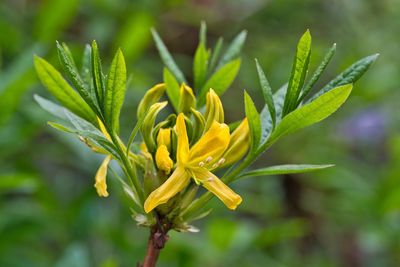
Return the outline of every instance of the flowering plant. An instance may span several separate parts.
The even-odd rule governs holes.
[[[241,63],[239,55],[246,38],[246,31],[240,32],[221,56],[222,39],[218,40],[213,51],[207,48],[205,23],[201,25],[199,37],[200,41],[194,57],[192,88],[156,32],[152,31],[155,42],[164,63],[164,81],[148,90],[138,105],[136,122],[126,143],[119,135],[119,118],[125,95],[127,73],[123,53],[119,48],[106,75],[103,71],[96,41],[85,49],[82,66],[79,70],[67,46],[57,43],[58,55],[68,81],[49,63],[38,56],[34,57],[35,68],[42,83],[59,102],[61,106],[37,95],[34,96],[40,106],[65,122],[48,122],[51,127],[75,135],[93,151],[104,155],[104,159],[95,176],[95,187],[99,196],[108,197],[106,178],[109,169],[120,182],[131,203],[130,207],[137,224],[150,228],[148,250],[142,266],[155,266],[159,254],[168,239],[168,231],[198,231],[190,223],[208,215],[210,210],[205,209],[206,203],[214,196],[218,197],[228,209],[236,209],[242,201],[242,197],[228,186],[231,182],[247,177],[311,171],[326,168],[333,165],[281,165],[252,170],[247,169],[256,159],[281,137],[323,120],[334,112],[346,101],[352,90],[352,84],[359,79],[376,59],[377,55],[366,57],[353,64],[309,98],[311,91],[333,56],[337,45],[332,46],[309,80],[305,83],[311,56],[311,36],[308,29],[299,40],[291,74],[287,83],[274,93],[260,65],[256,59],[256,67],[265,104],[259,113],[250,96],[244,91],[244,101],[245,119],[228,124],[224,120],[224,110],[220,97],[230,86],[237,74]],[[170,103],[174,111],[160,119],[159,113]],[[118,163],[119,169],[110,166],[112,160]],[[170,102],[161,101],[166,96]]]

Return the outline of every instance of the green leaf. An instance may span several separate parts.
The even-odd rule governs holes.
[[[273,130],[273,126],[271,117],[268,105],[265,105],[260,114],[262,132],[261,130],[261,144],[264,144],[272,130]],[[284,100],[286,94],[287,88],[287,84],[284,84],[273,96],[273,97],[276,113],[276,123],[277,125],[280,121],[280,116],[282,111]]]
[[[218,69],[223,66],[227,63],[238,57],[239,57],[241,50],[245,42],[247,34],[247,30],[244,30],[238,34],[230,44],[227,49],[225,53],[223,55],[217,67],[217,69]]]
[[[119,129],[119,118],[121,109],[124,102],[125,95],[126,91],[126,69],[125,60],[122,52],[119,48],[112,62],[108,76],[107,84],[107,88],[105,92],[105,98],[104,115],[106,124],[111,128],[114,133],[118,133]]]
[[[136,136],[142,125],[145,118],[145,116],[141,116],[143,117],[140,117],[130,134],[129,139],[127,145],[126,154],[128,158],[129,156],[130,149]]]
[[[300,39],[298,43],[296,53],[293,64],[292,69],[291,76],[289,80],[287,93],[285,99],[282,116],[284,116],[289,113],[295,109],[297,104],[299,95],[302,89],[307,72],[309,64],[311,53],[311,36],[309,30],[307,30]]]
[[[314,73],[312,77],[308,83],[304,86],[303,92],[298,100],[297,105],[298,106],[308,94],[311,90],[312,88],[319,79],[322,74],[331,60],[336,50],[336,44],[333,44],[332,46],[325,55],[323,60]]]
[[[38,103],[41,108],[53,115],[64,120],[68,120],[68,118],[65,113],[66,109],[40,96],[35,94],[34,97],[35,101]]]
[[[300,129],[305,127],[316,123],[324,119],[336,111],[346,100],[350,94],[352,90],[352,84],[348,84],[336,88],[322,95],[313,101],[301,107],[290,113],[286,117],[285,116],[272,133],[267,142],[267,146],[272,144],[281,137],[294,132]]]
[[[164,68],[163,75],[164,82],[166,86],[166,90],[168,97],[170,100],[175,110],[176,111],[180,110],[179,109],[180,87],[178,82],[175,78],[170,72],[167,68]]]
[[[254,103],[251,98],[247,93],[245,90],[244,95],[245,113],[249,123],[250,132],[251,140],[251,151],[253,151],[258,148],[259,142],[260,144],[261,132],[261,124],[260,117],[254,104]]]
[[[200,43],[197,49],[195,54],[193,67],[194,83],[194,87],[196,90],[200,90],[204,84],[204,82],[206,78],[208,63],[209,54],[206,49],[205,45],[202,43]]]
[[[104,95],[105,87],[104,76],[102,70],[101,62],[97,44],[96,41],[92,41],[91,52],[92,75],[93,83],[97,100],[98,104],[101,109],[103,109],[104,105]]]
[[[375,54],[370,56],[365,57],[353,64],[345,70],[332,80],[316,94],[307,102],[313,101],[314,99],[338,86],[351,83],[355,83],[369,68],[376,60],[380,54]]]
[[[258,74],[259,80],[264,98],[264,100],[268,107],[272,120],[272,126],[275,127],[276,119],[276,115],[275,106],[272,94],[272,90],[270,85],[266,77],[264,72],[256,59],[256,61],[255,59]]]
[[[205,21],[201,21],[200,29],[199,34],[199,45],[202,44],[203,44],[205,48],[207,44],[206,38],[207,28]]]
[[[175,77],[180,85],[182,83],[187,83],[185,78],[182,72],[176,64],[174,60],[165,45],[160,37],[157,32],[153,29],[151,29],[154,41],[159,52],[161,58],[164,64]]]
[[[91,75],[91,46],[88,44],[86,44],[84,50],[83,54],[82,59],[81,76],[86,88],[90,88],[91,96],[94,99],[96,97],[93,86],[93,81]]]
[[[302,173],[314,171],[332,167],[335,165],[329,164],[320,165],[304,164],[288,164],[286,165],[279,165],[267,167],[249,171],[242,174],[238,177],[236,179],[246,178],[256,176],[265,176],[274,175],[289,174]]]
[[[111,154],[116,158],[119,158],[119,156],[114,145],[106,139],[101,131],[85,120],[77,116],[61,106],[54,103],[53,102],[41,97],[38,95],[34,95],[35,99],[42,108],[52,114],[62,119],[71,123],[74,128],[59,123],[53,122],[47,122],[50,126],[56,129],[64,132],[71,133],[87,138],[97,146],[107,151]]]
[[[89,139],[91,143],[100,148],[106,152],[110,153],[114,158],[119,159],[120,159],[120,157],[116,150],[115,146],[102,135],[101,132],[95,132],[82,129],[75,129],[56,122],[48,122],[48,125],[55,129],[63,132],[77,135],[80,139],[81,138],[83,137]]]
[[[240,59],[236,59],[226,64],[216,71],[206,83],[201,90],[199,97],[199,107],[203,106],[205,102],[205,98],[206,94],[211,87],[218,95],[222,95],[228,88],[232,83],[236,77],[240,68],[241,63]]]
[[[215,45],[214,50],[213,48],[212,53],[209,66],[208,73],[209,74],[211,74],[215,67],[219,58],[219,57],[223,43],[223,38],[221,37],[219,37],[216,44]]]
[[[44,86],[48,89],[50,93],[54,95],[60,103],[77,115],[92,123],[93,125],[97,125],[97,119],[96,115],[93,111],[88,105],[71,86],[67,83],[59,72],[50,64],[45,60],[37,56],[34,56],[34,64],[38,75],[40,79]]]
[[[61,46],[57,41],[56,43],[57,49],[60,62],[61,62],[65,72],[66,72],[67,76],[75,87],[81,96],[97,115],[100,115],[100,111],[97,104],[95,99],[93,99],[91,94],[89,90],[85,85],[79,73],[75,63],[70,52],[68,48],[64,42]]]

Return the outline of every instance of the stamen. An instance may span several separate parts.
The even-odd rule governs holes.
[[[201,162],[198,163],[199,167],[203,167],[205,164],[205,163],[201,161]]]
[[[218,165],[220,165],[224,163],[225,162],[225,158],[221,158],[218,162]]]
[[[207,163],[211,162],[212,159],[214,159],[210,156],[208,156],[205,161]]]
[[[219,166],[219,165],[220,164],[216,163],[212,165],[212,168],[215,168]]]

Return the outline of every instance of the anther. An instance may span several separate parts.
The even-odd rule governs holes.
[[[212,158],[211,156],[208,156],[205,161],[207,163],[211,162]]]
[[[205,163],[201,161],[201,162],[198,163],[199,167],[203,167],[205,164]]]
[[[206,180],[209,182],[215,181],[214,180],[214,178],[212,177],[210,177]]]
[[[212,165],[212,168],[215,168],[219,166],[219,165],[220,164],[216,163]]]
[[[224,163],[225,162],[225,158],[221,158],[218,162],[218,165],[220,165]]]

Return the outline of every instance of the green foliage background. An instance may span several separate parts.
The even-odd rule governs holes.
[[[33,72],[32,54],[44,56],[58,67],[54,40],[65,41],[78,59],[85,44],[97,39],[105,63],[109,64],[116,48],[120,46],[124,52],[130,77],[126,103],[122,109],[121,134],[127,138],[139,99],[149,87],[162,80],[162,64],[151,38],[150,27],[156,28],[186,74],[191,72],[191,60],[197,45],[198,28],[202,19],[207,21],[209,42],[214,43],[221,34],[227,41],[242,29],[248,29],[248,38],[244,48],[240,73],[232,87],[222,98],[227,120],[232,121],[243,117],[243,88],[256,99],[262,99],[253,58],[258,57],[275,91],[287,78],[298,38],[308,27],[313,35],[312,69],[321,60],[325,51],[334,42],[338,43],[336,57],[320,81],[321,85],[359,58],[378,52],[382,54],[374,66],[356,85],[351,97],[342,109],[328,120],[284,139],[259,161],[257,165],[308,163],[317,164],[334,163],[336,168],[305,174],[249,178],[233,185],[245,200],[237,211],[231,213],[217,201],[213,202],[214,211],[210,217],[196,224],[202,231],[197,234],[171,233],[171,239],[160,258],[161,266],[400,266],[400,118],[397,111],[400,98],[400,62],[398,29],[400,25],[400,2],[396,0],[375,1],[347,0],[266,1],[258,0],[196,0],[188,1],[68,0],[3,0],[0,4],[0,266],[103,266],[134,266],[143,256],[148,230],[136,227],[130,216],[123,193],[115,179],[109,179],[111,197],[99,200],[93,187],[93,177],[101,160],[79,142],[46,126],[49,117],[33,100],[33,92],[48,96]]]

